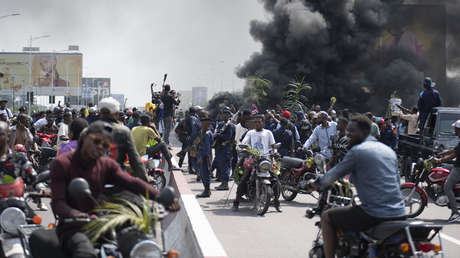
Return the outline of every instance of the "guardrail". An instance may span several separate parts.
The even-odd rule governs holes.
[[[180,197],[181,211],[169,214],[162,222],[162,229],[164,233],[164,242],[167,250],[173,249],[178,251],[181,258],[188,258],[207,257],[205,258],[218,257],[224,258],[228,256],[217,238],[212,228],[194,195],[191,191],[181,171],[174,171],[170,173],[169,183],[177,192]]]

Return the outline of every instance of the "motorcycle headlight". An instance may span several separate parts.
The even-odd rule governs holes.
[[[4,230],[8,233],[15,235],[19,234],[18,229],[19,226],[27,224],[26,219],[26,217],[23,211],[16,207],[9,207],[4,210],[0,215],[0,224],[3,230]]]
[[[158,244],[151,240],[143,240],[135,245],[132,249],[129,257],[134,258],[160,258],[162,257],[162,253],[161,249],[158,245]]]
[[[271,170],[272,166],[271,162],[266,160],[265,160],[261,162],[260,161],[259,168],[262,171],[267,171]]]

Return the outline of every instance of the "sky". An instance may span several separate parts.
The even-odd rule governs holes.
[[[236,67],[243,64],[253,52],[260,50],[261,45],[253,41],[249,33],[249,24],[252,19],[263,20],[267,18],[262,5],[256,0],[135,0],[131,1],[115,0],[0,0],[1,5],[0,16],[16,12],[21,15],[0,19],[0,51],[22,51],[22,47],[27,46],[30,36],[52,35],[35,41],[32,46],[39,47],[41,51],[62,51],[67,49],[68,45],[78,45],[83,55],[83,77],[111,77],[112,93],[124,93],[128,99],[128,105],[141,105],[150,99],[150,82],[161,84],[164,74],[168,72],[168,82],[176,90],[189,90],[196,86],[209,86],[209,96],[218,91],[230,91],[243,89],[244,81],[236,77],[235,72]]]

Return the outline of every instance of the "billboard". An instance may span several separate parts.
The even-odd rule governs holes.
[[[111,92],[111,82],[110,78],[94,77],[85,77],[83,78],[82,79],[82,98],[84,98],[86,102],[96,104],[98,103],[100,99],[110,96]]]
[[[37,95],[79,95],[82,82],[82,54],[78,53],[42,53],[12,52],[0,52],[0,72],[4,74],[0,81],[0,95],[8,95],[14,90],[20,94],[24,94],[28,91],[32,91]]]

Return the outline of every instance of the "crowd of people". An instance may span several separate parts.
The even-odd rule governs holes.
[[[29,115],[27,108],[21,107],[15,115],[6,106],[7,100],[0,100],[0,166],[5,172],[1,182],[11,182],[10,177],[22,177],[29,182],[36,176],[37,163],[34,154],[39,154],[43,146],[56,147],[58,156],[51,166],[52,209],[58,217],[86,217],[93,206],[86,203],[76,203],[67,196],[66,189],[71,179],[80,176],[89,181],[95,197],[99,195],[104,184],[109,183],[143,194],[148,191],[152,197],[159,193],[148,184],[150,180],[140,157],[144,155],[152,156],[160,151],[170,170],[180,169],[188,157],[188,172],[196,175],[197,181],[202,181],[204,189],[197,197],[206,198],[211,196],[211,184],[213,176],[221,184],[214,189],[220,191],[229,191],[229,181],[239,177],[239,184],[232,208],[238,212],[248,174],[241,171],[241,162],[238,158],[238,145],[250,146],[261,155],[269,155],[275,143],[280,143],[278,154],[306,159],[306,150],[311,150],[323,156],[330,171],[310,185],[312,189],[323,188],[350,171],[363,205],[339,210],[333,209],[323,214],[325,246],[333,250],[335,243],[334,230],[337,226],[367,228],[379,222],[404,216],[404,206],[399,188],[396,152],[400,133],[416,134],[423,130],[423,124],[432,108],[442,105],[439,93],[433,89],[433,82],[428,77],[424,83],[425,90],[420,95],[418,106],[408,109],[401,106],[402,114],[395,116],[379,117],[369,112],[364,114],[353,113],[347,109],[335,111],[335,99],[331,100],[330,106],[324,110],[318,105],[313,105],[310,110],[287,110],[278,105],[274,109],[261,112],[253,105],[248,109],[237,110],[231,105],[222,107],[217,117],[210,117],[209,112],[198,106],[191,106],[185,115],[177,112],[180,101],[177,94],[168,85],[146,105],[145,112],[134,108],[120,111],[120,103],[112,98],[104,98],[95,106],[86,107],[78,110],[67,105]],[[82,255],[77,257],[93,257],[94,251],[87,237],[81,233],[81,226],[59,224],[58,233],[64,247]],[[183,147],[177,154],[179,167],[174,167],[169,141],[172,129]],[[340,163],[335,150],[338,143],[345,143],[350,150]],[[442,155],[445,160],[457,157],[459,147]],[[367,222],[360,225],[350,224],[347,218],[352,218]],[[273,204],[278,212],[282,212],[277,193]],[[459,219],[458,211],[452,208],[451,222]],[[388,196],[385,200],[375,200],[374,196]],[[371,189],[366,181],[373,180]],[[46,210],[46,206],[41,203],[39,208]],[[369,176],[371,170],[375,175]]]

